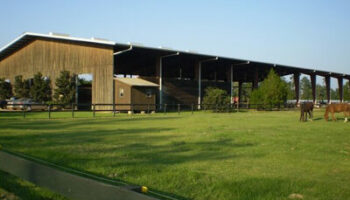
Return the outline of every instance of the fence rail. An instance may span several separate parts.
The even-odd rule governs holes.
[[[198,111],[204,111],[209,110],[213,112],[230,113],[238,112],[246,110],[269,111],[277,111],[292,110],[297,108],[294,103],[276,104],[254,104],[241,103],[237,104],[10,104],[0,110],[0,114],[2,113],[11,112],[22,113],[24,119],[28,113],[42,112],[46,112],[48,118],[51,118],[52,113],[59,112],[70,112],[73,119],[78,112],[86,111],[91,112],[92,117],[96,117],[96,112],[110,112],[115,116],[119,113],[126,113],[133,114],[138,112],[145,114],[150,114],[155,112],[162,113],[166,113],[175,112],[179,114],[183,112],[190,112],[193,114]],[[319,104],[315,106],[323,106]]]

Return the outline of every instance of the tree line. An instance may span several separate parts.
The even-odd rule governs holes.
[[[242,89],[242,102],[248,102],[251,104],[278,105],[284,104],[289,100],[295,100],[295,89],[294,85],[293,78],[289,81],[281,77],[277,74],[271,69],[268,74],[264,81],[262,81],[257,89],[252,90],[251,83],[247,83],[243,84]],[[203,104],[209,104],[205,106],[208,109],[213,109],[213,105],[221,107],[230,103],[230,95],[224,90],[217,88],[208,88],[205,90],[205,94],[203,98]],[[307,77],[303,77],[300,81],[300,92],[301,90],[300,98],[304,100],[312,100],[312,90],[311,81]],[[316,86],[316,97],[318,101],[326,101],[327,97],[326,92],[326,86],[318,84]],[[350,85],[347,81],[343,88],[343,97],[346,101],[350,100]],[[339,99],[339,89],[331,89],[331,95],[332,99]],[[238,86],[236,82],[234,93],[233,96],[238,96]]]
[[[76,82],[77,75],[73,74],[65,70],[60,72],[60,74],[55,81],[55,87],[52,91],[51,84],[51,80],[48,78],[43,76],[40,72],[36,73],[32,79],[23,79],[22,75],[15,76],[15,80],[13,85],[4,78],[0,78],[0,99],[7,99],[13,96],[17,98],[30,98],[39,103],[49,103],[66,104],[73,103],[75,99],[76,87],[77,87]]]

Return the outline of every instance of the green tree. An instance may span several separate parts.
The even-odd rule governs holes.
[[[316,97],[319,102],[325,102],[327,98],[326,89],[327,88],[323,85],[317,84],[316,87]]]
[[[76,86],[76,81],[75,83],[76,75],[71,75],[69,71],[62,71],[61,70],[60,75],[55,81],[56,87],[55,91],[54,96],[55,101],[62,104],[66,104],[73,103],[75,98]]]
[[[16,97],[21,98],[29,98],[30,96],[30,87],[29,80],[23,80],[21,75],[19,75],[15,77],[14,90]]]
[[[230,98],[225,90],[224,90],[217,88],[211,87],[209,87],[205,89],[205,95],[203,98],[203,104],[204,109],[218,109],[218,111],[222,111],[228,107],[226,107],[230,102]]]
[[[291,77],[290,81],[286,80],[285,81],[287,85],[287,92],[288,90],[287,99],[290,100],[294,100],[295,98],[295,90],[293,77]]]
[[[12,88],[11,84],[4,79],[5,78],[0,78],[0,99],[6,99],[11,97],[12,95]]]
[[[39,71],[38,73],[34,75],[33,82],[33,84],[30,89],[30,93],[33,100],[38,102],[40,103],[48,101],[52,100],[51,99],[51,92],[50,81],[49,79],[45,79]]]
[[[334,100],[339,100],[339,88],[335,88],[337,89],[331,89],[331,99]]]
[[[301,94],[301,99],[306,100],[311,100],[312,98],[312,89],[311,82],[308,78],[304,76],[301,80],[300,84]]]
[[[252,90],[251,87],[252,89],[252,83],[242,83],[241,99],[240,100],[241,102],[245,102],[249,101]],[[239,95],[238,96],[239,88],[239,84],[238,82],[234,82],[233,85],[233,95],[234,97],[238,97]]]
[[[344,86],[343,89],[344,90],[343,95],[345,101],[350,101],[350,81],[347,81]]]
[[[263,81],[258,89],[253,90],[251,97],[251,103],[254,104],[261,104],[268,105],[272,104],[274,105],[278,104],[282,104],[286,102],[288,93],[288,90],[286,82],[275,73],[273,69],[271,69],[266,79]]]

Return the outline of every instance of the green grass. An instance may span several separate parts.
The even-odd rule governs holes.
[[[23,119],[13,113],[2,113],[0,117],[0,144],[7,149],[44,159],[60,165],[78,169],[114,179],[120,179],[134,184],[145,185],[153,189],[188,199],[288,199],[289,195],[295,193],[303,195],[304,199],[350,199],[350,124],[341,121],[333,122],[324,122],[322,111],[315,111],[314,122],[299,123],[299,111],[269,112],[223,113],[181,113],[146,115],[117,115],[114,119],[111,113],[97,114],[97,118],[91,118],[91,113],[80,113],[80,118],[70,119],[68,113],[54,113],[58,119],[45,119],[47,114],[35,113],[29,118]]]
[[[14,176],[9,174],[2,171],[0,171],[0,199],[15,200],[22,199],[29,200],[27,199],[44,200],[52,199],[57,200],[62,200],[67,199],[59,195],[54,193],[48,190],[41,188],[38,187],[26,181],[24,181]]]

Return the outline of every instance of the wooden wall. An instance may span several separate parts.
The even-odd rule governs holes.
[[[134,107],[135,110],[146,111],[148,110],[148,104],[150,105],[149,109],[151,110],[155,110],[156,108],[155,103],[156,105],[156,98],[158,90],[158,87],[132,87],[131,100],[132,104],[135,104]],[[151,97],[147,97],[147,91],[150,90],[152,94]],[[143,105],[136,105],[138,104],[145,104]]]
[[[14,76],[21,75],[25,78],[32,78],[35,73],[40,72],[51,79],[53,86],[56,78],[57,78],[62,70],[67,70],[72,73],[81,74],[93,74],[92,93],[92,103],[104,103],[113,104],[113,48],[105,46],[79,45],[75,43],[63,41],[56,41],[40,39],[37,39],[22,48],[11,55],[0,61],[0,77],[10,79],[11,83],[14,83]]]
[[[116,80],[114,80],[115,82],[115,104],[131,104],[131,86],[124,83],[120,81]],[[131,110],[131,106],[129,105],[117,105],[116,108],[116,110]],[[119,96],[120,89],[123,89],[124,91],[124,96],[122,97]]]

